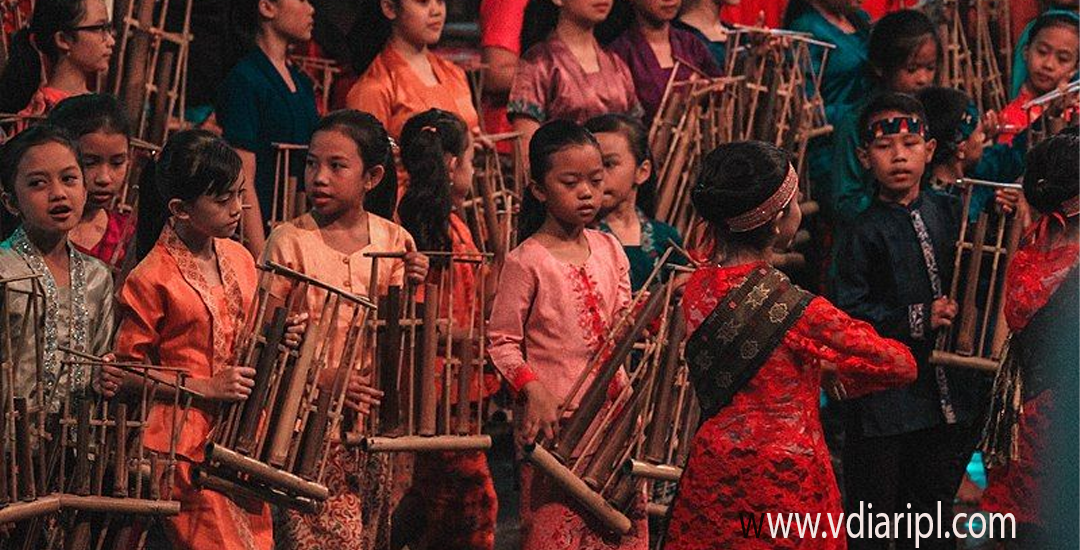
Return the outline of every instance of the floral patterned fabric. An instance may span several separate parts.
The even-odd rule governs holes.
[[[1025,399],[1019,422],[1018,459],[1000,467],[988,469],[988,485],[983,495],[982,508],[989,512],[1013,513],[1018,523],[1042,525],[1045,517],[1039,505],[1045,501],[1050,480],[1045,477],[1048,469],[1044,462],[1051,447],[1047,434],[1056,431],[1052,424],[1055,404],[1053,390],[1047,390]],[[1004,312],[1009,328],[1014,332],[1023,330],[1031,319],[1047,302],[1077,264],[1080,257],[1080,244],[1072,242],[1046,249],[1042,243],[1034,242],[1020,249],[1012,259],[1007,272]]]
[[[869,324],[851,318],[820,297],[814,299],[754,378],[714,417],[704,420],[694,437],[693,446],[672,511],[665,549],[686,550],[725,548],[754,549],[796,548],[803,549],[846,549],[846,539],[792,539],[743,538],[739,513],[787,512],[802,513],[841,513],[842,507],[823,434],[819,414],[820,371],[824,364],[834,365],[850,397],[910,382],[916,377],[915,359],[902,343],[880,337]],[[753,263],[732,267],[708,267],[697,270],[687,284],[683,300],[688,333],[693,333],[728,292],[738,287],[752,270],[764,264]]]

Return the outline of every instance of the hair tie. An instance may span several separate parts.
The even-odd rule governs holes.
[[[1080,195],[1076,195],[1064,201],[1052,212],[1043,215],[1039,220],[1028,232],[1027,238],[1034,236],[1034,242],[1039,243],[1044,243],[1044,246],[1048,246],[1048,238],[1051,222],[1055,223],[1063,229],[1067,227],[1067,219],[1080,215]],[[1041,179],[1036,183],[1045,184],[1045,179]]]
[[[762,226],[772,220],[792,199],[797,191],[799,178],[793,166],[789,165],[789,169],[785,178],[781,185],[771,196],[758,206],[738,215],[726,219],[725,222],[731,232],[747,232]]]
[[[438,129],[434,126],[426,125],[428,126],[424,126],[419,130],[422,132],[429,132],[437,135],[438,133]]]

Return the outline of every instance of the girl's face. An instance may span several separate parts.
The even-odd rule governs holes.
[[[314,17],[315,7],[307,0],[263,0],[259,8],[269,20],[272,29],[292,43],[300,43],[310,41],[314,25]]]
[[[613,5],[612,0],[553,0],[553,3],[560,8],[560,17],[569,17],[575,20],[583,22],[588,25],[593,26],[597,25],[605,20],[610,13]],[[643,2],[653,0],[642,0]]]
[[[88,195],[87,200],[87,208],[102,209],[108,208],[116,197],[126,179],[129,166],[129,141],[126,135],[118,133],[98,131],[86,134],[79,138],[79,145]]]
[[[1058,25],[1042,29],[1024,49],[1023,55],[1028,67],[1029,74],[1027,82],[1032,91],[1039,95],[1046,94],[1065,82],[1077,71],[1078,51],[1080,47],[1080,36],[1075,28],[1068,28]]]
[[[202,195],[192,202],[184,202],[178,199],[171,200],[169,206],[174,216],[178,219],[187,222],[194,230],[203,235],[216,238],[229,238],[235,234],[241,218],[242,210],[242,198],[244,191],[242,184],[243,177],[241,174],[221,195]]]
[[[456,198],[464,198],[472,188],[475,171],[474,162],[475,153],[473,140],[470,134],[464,152],[460,157],[453,157],[448,161],[450,165],[448,172],[451,178],[451,194]]]
[[[364,197],[369,190],[381,180],[383,173],[383,166],[377,166],[370,170],[366,169],[355,141],[340,131],[332,130],[318,131],[313,135],[306,158],[305,179],[308,195],[314,210],[322,216],[332,218],[353,210],[362,210]]]
[[[886,85],[890,90],[903,93],[914,94],[932,85],[936,79],[937,61],[938,53],[937,44],[932,37],[927,36],[914,52],[905,65],[900,67],[887,80]]]
[[[595,134],[600,146],[605,173],[601,209],[605,213],[616,209],[626,201],[635,202],[636,198],[637,187],[647,180],[651,172],[651,167],[648,162],[639,165],[633,155],[627,138],[622,132],[605,132]]]
[[[385,16],[392,20],[395,31],[407,41],[412,44],[431,46],[439,41],[445,23],[446,13],[445,0],[382,0],[382,8]]]
[[[598,213],[601,203],[605,174],[602,158],[599,149],[591,145],[573,145],[553,153],[550,159],[551,166],[540,185],[532,185],[532,191],[538,200],[545,204],[548,216],[567,226],[585,226],[591,223]]]
[[[4,193],[5,205],[11,213],[20,216],[26,226],[35,231],[52,235],[65,234],[75,227],[81,218],[86,199],[86,189],[83,182],[83,174],[74,151],[60,143],[51,142],[29,148],[19,162],[13,187],[14,197]]]
[[[973,168],[978,164],[982,157],[986,146],[987,138],[984,127],[981,121],[980,121],[971,135],[964,141],[960,143],[958,151],[962,156],[963,165],[965,170]]]
[[[656,22],[669,22],[675,19],[678,13],[683,0],[633,0],[634,10],[649,21]]]
[[[102,0],[86,0],[86,14],[72,31],[57,33],[57,43],[63,56],[76,67],[88,74],[100,72],[108,69],[116,40],[114,35],[115,30],[110,21],[106,7]]]

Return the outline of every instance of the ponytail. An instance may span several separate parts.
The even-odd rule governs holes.
[[[451,252],[450,226],[449,221],[452,208],[451,177],[446,161],[446,155],[462,158],[468,145],[466,124],[452,113],[437,109],[431,109],[409,119],[403,128],[401,143],[402,162],[409,175],[409,186],[402,199],[398,214],[403,226],[410,232],[416,242],[418,250]],[[446,257],[438,257],[432,260],[438,266],[445,265]]]

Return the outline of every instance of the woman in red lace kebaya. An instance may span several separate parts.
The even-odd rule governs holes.
[[[1075,450],[1075,443],[1060,441],[1061,429],[1076,428],[1066,415],[1075,417],[1076,340],[1080,325],[1077,307],[1077,268],[1080,255],[1080,198],[1077,194],[1079,140],[1075,135],[1053,137],[1030,150],[1024,182],[1024,197],[1042,215],[1007,269],[1004,314],[1012,334],[1006,359],[995,383],[995,400],[983,448],[987,455],[989,484],[983,495],[982,506],[986,511],[1013,514],[1018,525],[1017,538],[1008,548],[1049,548],[1062,536],[1054,518],[1076,518],[1075,475],[1060,475],[1056,454],[1062,449]],[[1021,409],[1008,407],[1017,391],[1022,399]],[[1063,500],[1057,491],[1074,496]]]
[[[692,197],[696,211],[709,223],[716,245],[712,263],[695,271],[687,284],[682,302],[688,330],[687,359],[704,410],[673,508],[665,545],[666,550],[791,548],[842,549],[847,547],[842,528],[839,537],[790,539],[748,538],[743,536],[739,515],[751,512],[757,522],[763,512],[821,513],[821,527],[828,529],[827,512],[839,521],[841,502],[821,427],[818,403],[823,371],[831,392],[837,397],[852,396],[914,381],[917,367],[909,350],[898,342],[880,337],[869,324],[851,318],[826,300],[797,289],[768,265],[773,246],[789,244],[801,220],[797,197],[797,177],[785,152],[762,142],[740,142],[721,146],[706,157]],[[760,351],[761,360],[748,370],[736,385],[712,409],[708,405],[715,386],[728,387],[731,372],[711,373],[723,370],[723,361],[716,361],[706,384],[693,372],[701,358],[690,350],[702,325],[711,326],[714,307],[743,309],[767,283],[768,277],[741,300],[734,299],[747,277],[769,272],[780,289],[793,289],[804,297],[798,303],[802,313],[784,332],[778,328]],[[716,331],[716,357],[722,358],[726,344],[744,342],[736,351],[742,359],[758,353],[758,326],[788,316],[788,307],[778,300],[770,307],[771,293],[759,315]]]

